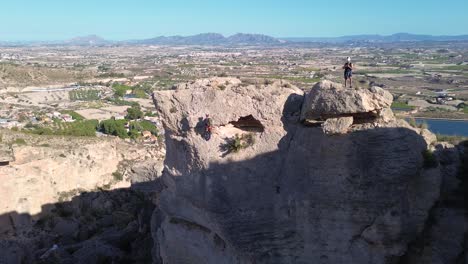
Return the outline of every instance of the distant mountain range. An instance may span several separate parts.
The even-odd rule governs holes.
[[[432,41],[468,41],[468,35],[448,36],[442,36],[426,35],[403,33],[398,33],[391,35],[386,36],[380,35],[356,35],[336,37],[325,38],[315,37],[293,38],[284,38],[282,39],[288,42],[312,42],[333,43],[356,42],[378,42],[382,43],[401,42],[409,42]]]
[[[285,41],[269,36],[264,35],[260,34],[246,34],[240,33],[227,37],[217,33],[204,33],[191,36],[168,36],[170,37],[162,36],[158,37],[149,39],[129,41],[124,41],[124,43],[138,44],[157,45],[241,45],[243,44],[248,45],[252,45],[269,44],[267,45],[284,43]]]
[[[111,41],[95,35],[82,36],[63,41],[28,41],[16,42],[0,41],[0,46],[11,45],[64,45],[87,46],[129,45],[278,45],[304,43],[353,43],[357,42],[376,43],[409,42],[434,41],[468,41],[468,35],[450,36],[443,36],[423,35],[404,33],[399,33],[387,36],[377,35],[357,35],[325,38],[317,37],[277,38],[260,34],[248,34],[240,33],[227,37],[217,33],[204,33],[190,36],[163,36],[147,39],[119,41]]]
[[[118,41],[112,41],[106,40],[96,35],[92,35],[73,38],[62,42],[51,42],[50,44],[60,45],[93,46],[120,45],[271,45],[284,43],[286,41],[269,36],[258,34],[246,34],[240,33],[227,37],[217,33],[204,33],[191,36],[161,36],[149,39]]]
[[[90,35],[86,36],[77,37],[67,40],[64,41],[63,44],[74,45],[86,46],[87,45],[92,46],[96,46],[107,45],[112,44],[112,41],[108,41],[96,35]]]

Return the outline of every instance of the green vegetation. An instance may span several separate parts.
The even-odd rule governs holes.
[[[96,120],[82,120],[69,123],[55,120],[53,125],[49,126],[44,126],[34,125],[27,130],[25,130],[26,132],[39,135],[55,135],[66,136],[89,137],[96,137],[96,130],[98,126],[99,122]]]
[[[224,154],[236,153],[243,149],[247,148],[255,144],[255,139],[254,134],[250,133],[248,134],[244,134],[240,136],[237,133],[234,138],[227,139],[225,144],[221,145],[221,149],[226,153]]]
[[[117,83],[114,83],[112,86],[113,89],[115,94],[115,97],[119,98],[123,97],[128,93],[126,92],[131,91],[131,93],[134,97],[139,98],[148,98],[148,93],[149,95],[152,91],[152,86],[148,84],[139,85],[133,86],[129,86]]]
[[[105,134],[117,136],[121,138],[128,138],[128,134],[126,129],[125,126],[128,121],[126,120],[118,120],[111,119],[107,120],[101,121],[100,126],[100,131],[101,131]]]
[[[441,68],[442,70],[459,71],[468,71],[468,65],[450,65],[452,66],[448,66]]]
[[[424,161],[423,166],[425,169],[435,168],[438,166],[438,162],[435,156],[432,151],[428,150],[426,150],[422,152],[423,157]]]
[[[455,145],[459,144],[460,142],[468,140],[468,137],[459,136],[453,135],[448,135],[436,134],[437,140],[437,141],[442,142],[448,142]]]
[[[158,131],[155,125],[148,121],[144,120],[142,121],[135,121],[130,123],[130,132],[134,130],[140,132],[144,131],[148,131],[152,133],[153,135],[157,135],[158,133]]]
[[[114,83],[112,86],[113,89],[116,96],[121,97],[122,97],[128,92],[126,91],[132,90],[132,87],[130,86],[125,85],[117,83]]]
[[[414,74],[415,72],[410,70],[404,69],[386,69],[388,70],[383,69],[381,70],[376,70],[370,71],[360,70],[355,73],[362,74],[400,74]]]
[[[140,105],[136,102],[132,102],[124,100],[120,98],[107,98],[106,101],[115,105],[122,106],[128,105],[126,106],[135,106]]]
[[[146,111],[145,116],[150,117],[156,117],[159,115],[157,113],[147,112]]]
[[[172,89],[177,82],[169,78],[153,78],[154,81],[159,90],[163,90]]]
[[[16,138],[13,143],[17,145],[26,145],[26,141],[24,139],[20,138]]]
[[[125,78],[125,74],[123,73],[119,73],[109,72],[111,73],[106,73],[100,74],[97,76],[95,77],[100,78]]]
[[[60,114],[67,114],[71,116],[74,120],[79,121],[86,119],[81,115],[75,112],[76,111],[68,110],[64,110],[60,112],[62,113]]]
[[[464,106],[462,109],[462,111],[464,114],[468,114],[468,106]]]
[[[405,102],[398,101],[394,101],[392,104],[391,108],[397,110],[405,110],[409,111],[414,109],[416,107],[410,106]]]
[[[136,139],[141,136],[141,132],[148,131],[155,135],[159,134],[157,128],[151,122],[147,121],[134,121],[129,123],[128,129],[128,133],[126,126],[129,120],[117,120],[111,119],[109,120],[105,120],[100,123],[100,131],[105,134],[116,136],[123,138],[129,138]]]
[[[71,101],[90,101],[99,100],[100,98],[100,92],[97,90],[72,90],[74,91],[69,91],[69,97]]]
[[[144,114],[141,109],[139,105],[133,105],[132,107],[127,109],[127,112],[126,119],[133,120],[139,119],[143,118]]]

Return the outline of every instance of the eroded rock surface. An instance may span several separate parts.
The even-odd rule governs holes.
[[[301,120],[309,120],[324,119],[345,116],[363,117],[363,118],[375,116],[382,110],[390,107],[394,97],[387,91],[379,87],[373,87],[369,89],[348,89],[339,84],[328,81],[322,81],[314,86],[306,96],[302,109]]]
[[[395,119],[389,108],[392,102],[391,94],[379,88],[364,90],[346,90],[333,83],[325,82],[318,84],[305,97],[295,88],[277,83],[263,87],[245,86],[232,79],[221,89],[212,86],[188,85],[175,91],[155,92],[154,97],[156,105],[165,121],[167,155],[162,179],[166,187],[161,193],[158,210],[153,217],[153,260],[157,263],[394,263],[404,255],[410,242],[414,241],[423,230],[431,208],[439,198],[443,172],[440,166],[426,167],[422,153],[428,148],[427,144],[417,129],[410,129],[406,122]],[[353,124],[347,134],[339,136],[326,135],[320,127],[308,127],[301,124],[302,119],[325,119],[346,116],[357,117],[372,113],[373,119],[362,118],[361,122]],[[227,147],[236,151],[226,151],[226,144],[233,136],[246,134],[254,138],[255,144]],[[203,139],[203,118],[209,113],[216,128],[210,141]],[[253,130],[233,125],[241,119],[249,116],[262,125],[263,130]]]

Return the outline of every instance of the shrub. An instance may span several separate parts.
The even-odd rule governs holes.
[[[174,106],[170,109],[170,113],[176,113],[177,112],[177,108]]]
[[[121,138],[127,138],[128,136],[125,126],[125,125],[127,121],[125,120],[120,120],[108,119],[110,120],[105,120],[100,123],[100,130],[105,134],[117,136]]]
[[[427,169],[431,168],[435,168],[438,166],[438,162],[435,156],[432,151],[428,150],[426,150],[422,152],[423,158],[424,160],[423,167]]]
[[[128,90],[132,90],[132,87],[125,85],[116,83],[112,85],[112,87],[116,96],[121,97],[123,97],[126,93]]]
[[[140,132],[145,131],[150,131],[153,135],[157,135],[158,133],[158,131],[155,125],[148,121],[144,120],[142,121],[135,121],[130,124],[130,128],[131,130],[135,130]]]
[[[126,118],[130,120],[133,120],[142,118],[144,115],[144,114],[141,110],[140,106],[139,105],[137,106],[135,105],[130,108],[127,109],[127,113]]]
[[[26,145],[26,141],[25,140],[21,138],[18,138],[14,140],[14,144],[21,145]]]
[[[236,153],[243,149],[247,148],[255,144],[255,139],[254,134],[250,133],[248,134],[244,134],[240,136],[237,134],[232,138],[230,138],[226,139],[226,143],[221,145],[221,149],[227,154],[232,153]]]

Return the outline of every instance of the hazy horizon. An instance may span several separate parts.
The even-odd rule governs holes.
[[[0,23],[9,26],[0,28],[0,41],[53,41],[94,34],[109,40],[122,40],[151,38],[156,36],[191,35],[207,32],[214,32],[229,36],[239,32],[263,34],[279,38],[302,37],[333,37],[369,34],[390,35],[401,32],[426,35],[467,35],[468,17],[464,14],[468,7],[468,2],[459,0],[448,0],[443,3],[429,0],[378,2],[369,0],[351,1],[337,0],[325,2],[315,2],[303,0],[292,0],[287,2],[262,0],[254,1],[241,0],[227,3],[213,0],[197,1],[191,0],[159,1],[136,0],[131,2],[120,0],[103,0],[96,3],[92,0],[72,1],[47,0],[41,1],[25,0],[20,2],[12,1],[3,4],[4,13],[0,18]]]
[[[149,36],[140,38],[122,39],[112,39],[106,38],[100,35],[91,33],[86,35],[82,35],[72,36],[68,38],[64,39],[20,39],[14,40],[4,39],[0,39],[0,41],[11,42],[60,42],[70,40],[76,38],[96,36],[105,40],[110,41],[123,41],[138,40],[149,39],[157,37],[169,37],[178,36],[185,37],[197,35],[202,34],[222,34],[225,38],[239,33],[244,34],[257,34],[270,36],[279,39],[305,39],[309,38],[314,39],[325,39],[330,38],[330,39],[343,37],[356,36],[363,36],[370,35],[368,36],[376,35],[385,36],[389,36],[397,34],[425,35],[433,36],[437,37],[442,36],[468,36],[468,34],[447,35],[427,34],[423,34],[407,32],[398,32],[386,35],[374,33],[365,33],[349,35],[329,36],[293,36],[285,37],[268,35],[260,32],[253,33],[239,32],[231,34],[224,34],[217,32],[202,32],[189,35],[175,34],[161,35]]]

